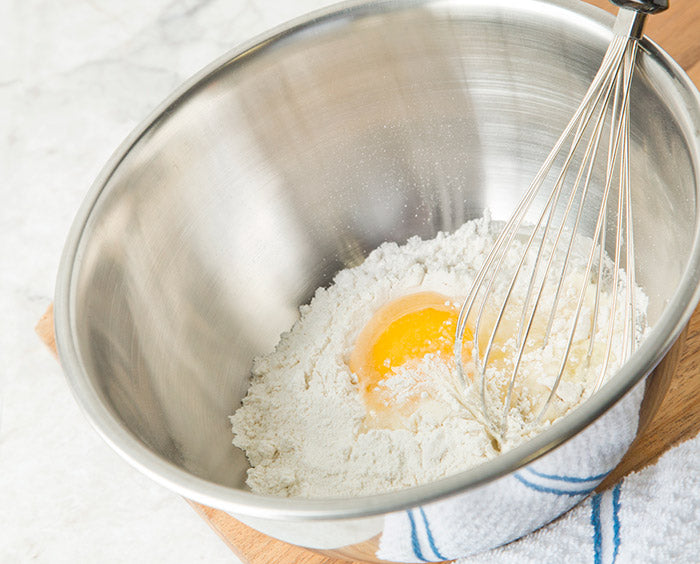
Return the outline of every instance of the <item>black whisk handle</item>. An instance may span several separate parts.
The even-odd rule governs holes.
[[[609,0],[614,4],[620,7],[630,9],[647,14],[654,14],[666,10],[669,6],[669,0]]]

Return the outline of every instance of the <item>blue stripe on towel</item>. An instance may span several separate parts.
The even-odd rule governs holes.
[[[602,538],[600,516],[600,510],[601,494],[596,494],[591,499],[591,524],[593,527],[594,559],[594,564],[602,564]]]
[[[546,487],[530,482],[524,478],[517,472],[514,477],[526,486],[537,491],[559,495],[578,496],[586,496],[595,489],[595,486],[590,488],[579,490],[568,490]]]
[[[422,516],[425,526],[429,543],[432,550],[435,556],[441,560],[447,560],[447,558],[440,553],[437,548],[429,525],[427,517],[422,507],[420,507],[419,510]]]
[[[424,558],[421,550],[419,541],[417,536],[417,532],[415,522],[413,515],[412,510],[407,510],[407,514],[409,518],[411,529],[411,538],[412,546],[415,556],[421,561],[426,562],[430,562]]]
[[[556,475],[549,474],[543,473],[528,467],[525,470],[535,475],[540,477],[574,483],[581,483],[593,481],[599,481],[606,477],[609,473],[609,471],[604,473],[588,477],[579,477]]]
[[[612,495],[613,511],[613,527],[614,539],[613,564],[616,560],[620,545],[620,525],[619,514],[620,504],[621,482],[618,482],[613,489]]]

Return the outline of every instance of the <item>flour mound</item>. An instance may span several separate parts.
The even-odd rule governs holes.
[[[387,492],[430,482],[475,466],[526,440],[538,430],[524,422],[537,403],[529,394],[545,391],[553,384],[546,368],[566,341],[556,337],[544,351],[536,351],[523,361],[523,379],[508,436],[498,444],[483,417],[477,386],[462,387],[455,367],[429,354],[410,370],[398,369],[383,384],[394,392],[397,403],[416,393],[421,399],[400,428],[373,428],[366,425],[367,409],[358,390],[358,379],[346,365],[358,335],[380,306],[412,292],[433,291],[462,301],[496,238],[489,218],[467,222],[451,235],[441,233],[429,241],[413,237],[405,244],[385,243],[371,253],[360,266],[340,271],[329,288],[319,288],[309,305],[300,307],[300,318],[289,332],[282,335],[275,351],[255,359],[249,390],[240,407],[230,419],[234,435],[233,444],[245,451],[252,467],[248,472],[247,483],[254,492],[279,496],[322,497],[343,497]],[[594,366],[564,377],[545,427],[584,400]],[[573,261],[572,276],[580,276],[582,262]],[[646,304],[644,295],[638,291],[638,307],[643,314]],[[493,374],[495,387],[505,375]],[[416,374],[430,374],[429,380],[414,378]]]

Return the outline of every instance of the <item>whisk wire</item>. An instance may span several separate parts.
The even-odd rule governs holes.
[[[619,53],[620,59],[616,67],[623,69],[624,79],[620,81],[619,69],[615,76],[615,87],[613,97],[613,112],[619,111],[619,121],[613,117],[611,128],[607,172],[602,201],[607,202],[609,197],[612,183],[612,171],[620,153],[624,153],[627,148],[626,127],[624,121],[628,115],[629,87],[632,75],[627,71],[633,67],[627,64],[628,44],[624,43],[624,49]],[[585,297],[587,286],[586,281],[590,278],[595,252],[593,245],[588,257],[587,264],[567,342],[558,372],[547,399],[536,420],[540,422],[553,400],[566,368]],[[619,205],[625,200],[620,190],[618,200],[618,204],[615,261],[608,326],[608,336],[604,363],[593,391],[597,390],[609,364],[616,314],[616,304],[620,258],[620,241],[622,210]],[[601,205],[593,241],[597,240],[605,230],[607,211],[605,205]],[[609,93],[599,119],[604,119],[610,99]],[[602,254],[599,258],[599,281],[602,268]],[[636,41],[632,48],[632,56],[636,55]],[[594,342],[594,333],[589,335],[589,343]],[[596,292],[601,292],[599,284]]]
[[[624,359],[633,351],[636,343],[635,286],[629,163],[629,95],[638,44],[633,36],[615,35],[606,52],[600,67],[576,111],[533,179],[481,267],[458,315],[455,344],[455,358],[463,385],[467,385],[462,356],[464,334],[469,320],[474,314],[472,359],[475,373],[479,377],[482,412],[489,426],[502,438],[506,434],[509,415],[523,358],[532,345],[530,341],[537,316],[544,303],[545,290],[550,283],[556,283],[540,347],[546,347],[552,333],[564,282],[568,274],[584,211],[591,196],[591,183],[598,159],[607,116],[611,114],[604,183],[594,230],[583,276],[576,290],[576,305],[567,329],[563,349],[547,398],[532,419],[536,423],[541,422],[553,401],[570,359],[588,289],[595,285],[595,298],[590,318],[589,343],[583,359],[588,367],[594,352],[594,343],[600,317],[608,212],[607,205],[615,177],[617,189],[615,251],[607,332],[607,343],[594,391],[599,387],[610,363],[615,325],[620,270],[623,262],[626,269],[623,344],[620,356]],[[530,276],[520,310],[514,356],[511,361],[500,423],[492,413],[487,383],[487,372],[498,334],[514,301],[514,290],[525,275]],[[555,164],[563,158],[563,163],[541,208],[541,212],[529,234],[509,280],[504,285],[495,284],[514,242],[525,226],[525,222]],[[641,23],[638,16],[625,15],[617,21],[641,31]],[[572,182],[568,179],[577,151],[583,143],[585,147]],[[503,292],[494,317],[490,317],[494,291]],[[488,336],[483,353],[480,342],[487,332]],[[597,258],[596,282],[591,276]],[[570,233],[569,241],[563,240],[564,233]]]
[[[572,233],[578,232],[585,201],[590,187],[590,183],[603,131],[603,120],[598,118],[591,136],[593,143],[588,145],[572,190],[572,199],[577,192],[587,164],[584,181]],[[563,285],[557,284],[544,338],[543,347],[547,344],[553,325]],[[570,236],[562,268],[561,279],[565,280],[575,239]],[[562,220],[562,228],[553,247],[556,248],[565,224]],[[564,213],[564,218],[568,216],[571,204]],[[600,112],[602,113],[607,109],[605,104]],[[550,264],[554,256],[553,252],[550,256]]]
[[[516,363],[510,375],[504,411],[502,433],[507,432],[507,415],[511,405],[513,391],[521,360],[525,351],[525,344],[530,333],[556,256],[555,252],[549,253],[546,267],[541,277],[534,305],[528,317],[527,314],[531,291],[538,274],[538,264],[544,254],[542,246],[537,255],[523,309],[520,325],[526,327],[524,339],[517,341]],[[595,159],[603,130],[603,119],[597,119],[591,138],[594,143],[588,145],[581,163],[556,235],[551,247],[556,250],[566,225],[566,219],[569,215],[581,186],[581,191],[572,232],[577,232],[588,192]],[[551,332],[563,284],[557,284],[553,301],[543,338],[542,347],[546,346]],[[560,280],[564,280],[569,266],[574,239],[570,236],[561,268]],[[569,167],[567,163],[557,181],[555,189],[560,193]],[[551,400],[549,399],[536,418],[537,422],[542,419]],[[577,144],[586,127],[579,127],[575,136]],[[547,240],[549,226],[548,224],[542,237],[543,241]],[[552,217],[552,210],[556,208],[556,202],[548,214],[548,218]],[[570,150],[567,160],[571,159],[574,150]],[[572,330],[574,333],[577,324],[575,320]],[[584,185],[580,185],[585,173]],[[606,111],[604,106],[601,112]]]
[[[626,179],[624,162],[621,167],[618,189],[617,224],[616,229],[615,249],[611,301],[608,324],[606,349],[602,365],[593,389],[593,394],[601,387],[611,359],[618,294],[619,274],[621,263],[621,246],[629,244],[628,236],[622,237],[622,221],[625,214],[624,205],[627,199],[626,192],[629,188],[628,176]],[[627,123],[630,86],[634,67],[633,63],[637,48],[637,42],[632,42],[629,49],[624,52],[631,58],[625,66],[622,87],[621,99],[620,122],[617,132],[613,154],[613,164],[617,158],[619,149],[622,161],[629,152]],[[627,347],[626,337],[624,337],[624,347],[620,352],[621,356],[620,361],[624,360]],[[609,192],[612,181],[610,174],[606,179],[606,192]],[[630,265],[626,265],[626,270],[630,270]],[[629,273],[626,281],[629,285]]]
[[[514,239],[525,215],[553,164],[558,154],[574,127],[579,127],[580,131],[584,130],[591,118],[593,111],[603,94],[600,85],[608,80],[613,73],[613,69],[606,65],[615,55],[614,45],[620,47],[616,37],[611,46],[606,52],[601,69],[596,75],[572,119],[557,141],[510,218],[499,235],[478,274],[467,298],[464,302],[459,315],[457,324],[455,353],[457,364],[460,368],[461,376],[466,384],[462,370],[462,353],[463,337],[466,326],[467,317],[473,307],[474,302],[487,274],[491,269],[494,260],[499,257],[496,272],[502,265],[505,255],[501,252],[504,247],[510,245]],[[571,154],[576,148],[581,139],[579,134],[572,145]],[[475,331],[475,346],[477,346],[479,332]],[[590,107],[590,101],[595,96],[595,103]],[[485,293],[491,292],[490,284]],[[583,122],[579,121],[584,114]],[[533,229],[533,236],[537,230]]]
[[[626,287],[627,299],[627,304],[629,315],[624,316],[628,324],[626,329],[628,331],[626,340],[629,344],[628,356],[635,352],[637,341],[636,337],[637,317],[635,299],[636,277],[635,273],[634,246],[634,229],[632,217],[632,208],[630,182],[629,146],[628,142],[625,146],[623,166],[624,181],[626,201],[626,231],[628,243],[626,249],[627,253],[626,260],[627,283]],[[625,121],[626,135],[628,139],[629,133],[629,104],[627,110],[627,116]]]

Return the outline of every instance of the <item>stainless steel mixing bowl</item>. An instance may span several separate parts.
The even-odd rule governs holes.
[[[597,396],[532,441],[484,465],[431,484],[383,495],[345,499],[279,499],[251,494],[244,483],[248,462],[232,445],[228,418],[245,394],[252,357],[270,351],[318,286],[326,285],[340,269],[357,264],[382,241],[403,242],[410,236],[432,237],[490,209],[496,219],[506,218],[577,104],[599,64],[610,37],[611,16],[582,3],[565,0],[438,0],[344,4],[285,26],[223,57],[180,88],[122,144],[96,180],[70,231],[57,282],[55,314],[59,354],[76,398],[103,438],[135,467],[184,496],[226,511],[268,534],[308,547],[379,560],[425,561],[451,558],[505,543],[547,522],[583,498],[621,458],[637,432],[639,408],[650,373],[676,339],[698,300],[698,188],[700,184],[700,95],[681,69],[652,42],[644,41],[632,95],[631,152],[638,281],[649,296],[649,318],[655,327],[639,350]],[[541,481],[578,476],[579,490],[561,493]]]

